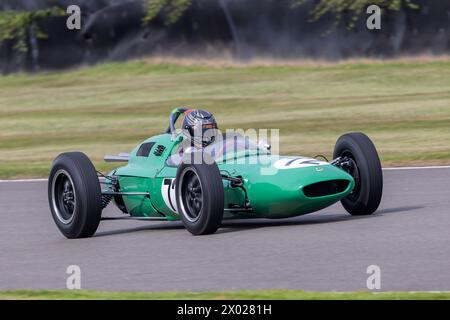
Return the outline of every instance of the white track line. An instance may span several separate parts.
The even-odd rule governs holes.
[[[384,171],[409,170],[421,170],[442,169],[450,169],[450,166],[425,166],[423,167],[395,167],[383,168]],[[19,183],[38,182],[46,182],[49,180],[47,179],[20,179],[16,180],[0,180],[0,183]]]
[[[0,183],[17,183],[40,182],[46,182],[49,180],[47,179],[20,179],[16,180],[0,180]]]
[[[401,170],[420,170],[439,169],[450,169],[450,166],[425,166],[421,167],[394,167],[384,168],[382,169],[386,171]]]

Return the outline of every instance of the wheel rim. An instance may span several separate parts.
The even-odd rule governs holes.
[[[73,181],[71,177],[66,170],[62,170],[57,171],[52,181],[52,203],[54,211],[59,221],[64,224],[70,224],[75,216],[77,199]]]
[[[358,166],[356,161],[352,155],[349,151],[343,152],[343,156],[348,158],[350,165],[347,171],[353,178],[355,185],[351,193],[347,196],[350,200],[355,201],[358,199],[360,191],[361,185],[360,174]]]
[[[203,191],[200,179],[195,171],[189,168],[186,168],[181,175],[179,195],[180,197],[181,210],[187,220],[191,222],[195,222],[200,218],[202,210],[203,204]]]

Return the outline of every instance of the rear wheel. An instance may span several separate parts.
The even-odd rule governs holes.
[[[203,162],[199,164],[186,164],[184,161],[178,168],[176,180],[176,195],[177,207],[182,221],[187,230],[194,235],[202,235],[215,233],[222,223],[224,208],[224,193],[221,175],[217,165],[213,162],[208,162],[209,164]]]
[[[48,194],[49,202],[53,218],[60,231],[68,238],[83,238],[92,236],[97,230],[101,218],[102,206],[102,198],[100,185],[95,168],[89,159],[83,153],[75,152],[61,154],[55,159],[50,173],[48,187]]]
[[[339,138],[336,144],[333,157],[336,159],[341,158],[342,168],[352,176],[355,182],[355,186],[352,192],[348,196],[341,200],[342,206],[352,215],[370,215],[376,211],[381,201],[383,188],[383,178],[381,165],[377,151],[372,141],[364,133],[351,133],[343,135]]]

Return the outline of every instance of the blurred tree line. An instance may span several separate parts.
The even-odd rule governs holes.
[[[66,14],[65,8],[55,6],[50,8],[34,11],[4,11],[0,12],[0,43],[6,41],[13,41],[14,49],[23,52],[28,52],[28,39],[32,32],[36,38],[45,39],[47,36],[39,30],[38,24],[39,20],[54,16],[62,16]],[[335,25],[344,24],[349,28],[353,28],[356,22],[365,11],[366,7],[373,4],[377,5],[383,10],[399,10],[403,8],[409,8],[414,9],[418,7],[410,0],[314,0],[314,6],[311,12],[311,21],[316,21],[326,15],[333,15],[335,18]],[[165,23],[169,25],[177,21],[192,4],[194,0],[144,0],[146,7],[146,15],[143,19],[143,24],[148,24],[156,17],[160,15],[165,16]],[[292,8],[308,3],[312,0],[292,0],[291,4]]]
[[[311,20],[316,21],[328,14],[334,15],[336,19],[336,24],[345,23],[347,27],[352,28],[354,24],[365,11],[366,8],[371,5],[377,5],[383,10],[393,10],[397,11],[403,8],[417,9],[419,7],[410,0],[313,0],[315,4],[311,12]],[[165,13],[167,18],[166,23],[169,24],[175,22],[192,3],[192,0],[147,0],[148,14],[144,19],[145,22],[149,22],[160,13]],[[291,8],[311,2],[311,0],[292,0]]]
[[[20,52],[28,52],[28,40],[30,36],[30,33],[33,33],[37,39],[46,39],[47,35],[40,30],[38,26],[39,20],[54,16],[62,16],[66,14],[64,9],[58,7],[54,7],[35,11],[4,11],[0,12],[0,43],[9,40],[14,41],[13,48]]]

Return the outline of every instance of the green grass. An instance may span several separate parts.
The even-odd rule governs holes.
[[[129,300],[156,300],[160,299],[169,300],[248,300],[256,299],[267,300],[330,300],[404,300],[412,299],[429,300],[446,300],[450,299],[450,293],[416,292],[390,292],[382,293],[360,292],[337,293],[335,292],[309,292],[294,290],[272,290],[250,291],[210,292],[169,292],[165,293],[113,292],[81,291],[69,291],[10,291],[0,292],[0,299],[36,299],[59,300],[74,299]]]
[[[104,154],[130,151],[137,143],[152,135],[159,133],[167,127],[168,113],[173,107],[186,105],[208,109],[214,113],[222,128],[279,128],[281,135],[281,152],[314,156],[319,153],[330,156],[335,142],[339,135],[349,131],[363,131],[372,137],[378,148],[384,165],[437,164],[450,164],[450,59],[431,62],[345,63],[333,65],[218,67],[195,65],[152,64],[140,61],[117,64],[106,64],[64,73],[24,74],[0,77],[0,178],[43,177],[47,175],[53,158],[63,151],[78,150],[86,152],[101,170],[109,169],[101,160]]]

